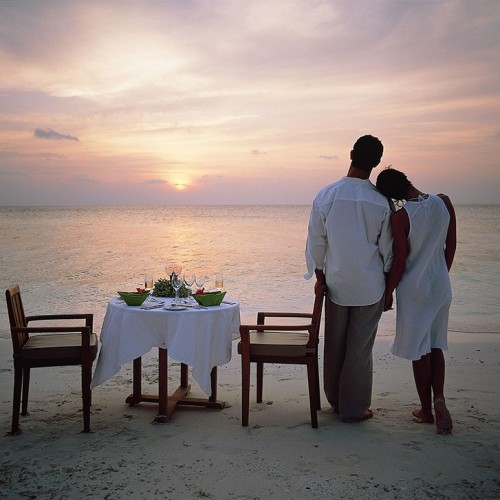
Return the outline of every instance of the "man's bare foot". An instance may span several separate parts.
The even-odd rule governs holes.
[[[425,413],[421,408],[413,411],[412,414],[416,423],[427,423],[431,424],[434,423],[434,418],[431,412],[430,414]]]
[[[373,416],[373,411],[369,409],[368,409],[366,410],[365,410],[361,418],[361,420],[367,420],[372,418]]]
[[[369,409],[365,410],[361,416],[362,417],[357,417],[341,418],[341,421],[345,423],[357,423],[366,420],[371,419],[373,416],[373,411]]]
[[[453,426],[451,417],[449,412],[443,399],[439,399],[434,401],[434,407],[436,418],[436,428],[438,434],[451,434]]]

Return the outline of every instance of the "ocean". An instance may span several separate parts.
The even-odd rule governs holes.
[[[306,281],[303,277],[305,272],[304,251],[310,206],[160,206],[16,207],[0,207],[0,285],[3,290],[13,284],[19,283],[27,315],[54,312],[93,312],[96,333],[100,331],[108,300],[122,290],[129,291],[144,285],[144,273],[152,273],[154,280],[168,276],[164,265],[175,262],[198,274],[204,273],[210,276],[205,288],[213,288],[216,271],[222,270],[224,274],[224,288],[229,296],[240,299],[242,322],[254,322],[257,311],[309,311],[312,305],[314,280]],[[450,332],[475,333],[500,333],[500,205],[486,206],[456,206],[458,230],[458,247],[451,275],[453,295],[449,327]],[[394,333],[395,311],[385,312],[380,322],[379,335],[388,336]],[[2,294],[0,321],[0,338],[10,338],[4,294]]]

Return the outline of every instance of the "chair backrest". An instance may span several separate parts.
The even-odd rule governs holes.
[[[312,317],[311,321],[310,338],[309,337],[308,347],[316,347],[319,341],[319,334],[321,323],[321,319],[323,307],[324,299],[326,292],[326,286],[320,287],[318,286],[315,290],[315,299],[313,307]]]
[[[6,299],[12,338],[14,353],[19,352],[29,339],[28,333],[16,331],[17,328],[22,328],[27,326],[27,322],[21,297],[19,285],[13,285],[6,290]]]

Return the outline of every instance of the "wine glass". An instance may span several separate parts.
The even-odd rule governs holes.
[[[174,271],[171,276],[171,284],[175,291],[175,297],[172,303],[172,305],[178,305],[179,303],[179,289],[182,287],[183,281],[179,274],[176,274]]]
[[[191,288],[195,282],[195,276],[194,272],[186,271],[185,271],[183,275],[183,282],[186,287],[188,291],[188,300],[191,298],[192,294],[192,290]]]
[[[173,274],[177,274],[179,277],[182,271],[182,265],[176,262],[167,261],[165,265],[165,269],[167,273],[167,275],[171,278]]]
[[[223,272],[224,271],[220,270],[216,273],[215,284],[215,288],[220,292],[222,291],[223,285]]]
[[[150,291],[150,295],[147,296],[146,300],[149,301],[155,301],[151,294],[153,293],[154,286],[154,282],[152,273],[148,272],[146,272],[144,276],[144,288],[146,291]]]
[[[204,272],[199,272],[201,273],[196,273],[195,279],[195,283],[197,287],[197,290],[202,290],[204,286],[204,285],[208,278]]]

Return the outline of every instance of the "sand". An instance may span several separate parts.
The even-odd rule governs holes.
[[[318,429],[310,428],[305,368],[269,365],[265,372],[263,404],[256,404],[253,388],[249,428],[241,427],[240,359],[234,348],[231,362],[219,368],[219,397],[229,405],[222,411],[183,407],[176,411],[168,424],[153,424],[157,407],[151,403],[130,407],[123,402],[131,391],[131,364],[125,365],[119,374],[93,391],[92,434],[82,434],[79,370],[72,367],[33,370],[30,400],[30,416],[21,417],[22,435],[9,436],[13,379],[10,340],[0,340],[0,498],[68,498],[267,499],[369,498],[396,499],[483,499],[500,497],[499,336],[492,334],[451,334],[447,362],[447,402],[454,420],[454,434],[447,436],[436,435],[434,425],[413,423],[410,412],[418,405],[409,362],[390,355],[388,349],[389,337],[377,338],[374,353],[373,419],[357,424],[344,424],[329,410],[323,396]],[[144,388],[155,393],[156,369],[156,351],[144,358]],[[177,376],[176,363],[169,371],[173,385]],[[191,394],[203,396],[195,384]]]

